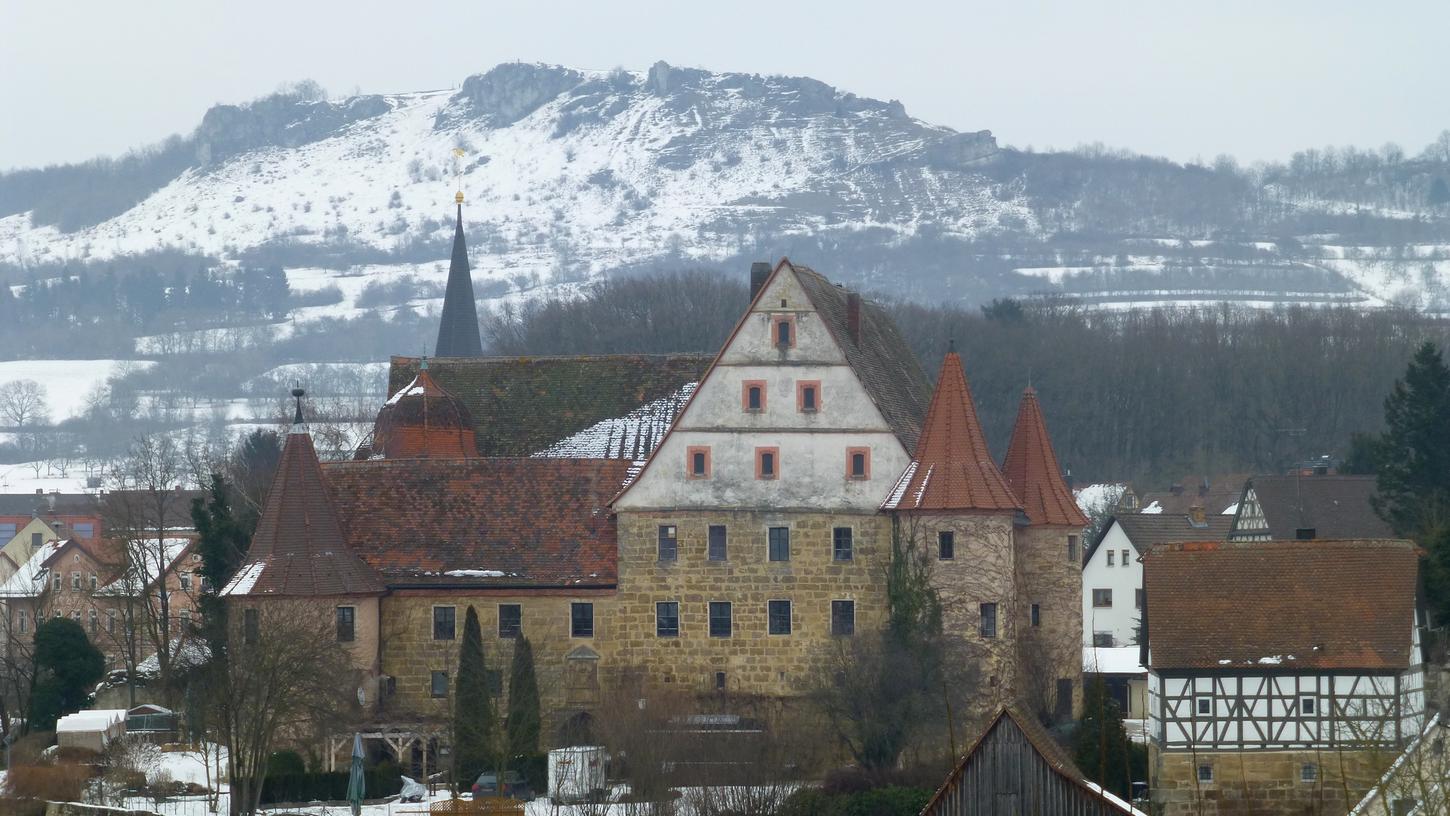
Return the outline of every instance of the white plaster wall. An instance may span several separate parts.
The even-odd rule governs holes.
[[[1116,646],[1132,645],[1135,624],[1142,612],[1136,606],[1136,590],[1142,588],[1142,566],[1131,543],[1121,527],[1115,521],[1089,562],[1085,565],[1083,575],[1083,645],[1092,645],[1094,632],[1112,632]],[[1092,589],[1112,589],[1112,608],[1094,608],[1092,601]],[[1114,556],[1114,566],[1107,566],[1107,555],[1110,550]],[[1127,567],[1123,565],[1121,556],[1125,550],[1129,556]]]

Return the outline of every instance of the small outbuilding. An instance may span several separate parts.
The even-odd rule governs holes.
[[[56,724],[57,741],[60,748],[82,748],[97,752],[103,752],[111,741],[126,734],[127,711],[123,709],[98,709],[79,712],[61,717]]]

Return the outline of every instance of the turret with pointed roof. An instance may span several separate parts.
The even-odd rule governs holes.
[[[460,191],[457,195],[457,218],[450,265],[437,341],[434,354],[440,357],[482,357],[481,338],[462,222],[462,195]]]
[[[1015,495],[1023,502],[1022,507],[1032,524],[1084,527],[1087,521],[1062,477],[1035,391],[1030,385],[1024,390],[1013,432],[1002,470]]]
[[[293,425],[286,439],[278,468],[268,492],[263,511],[244,564],[221,593],[226,596],[263,596],[300,597],[381,595],[384,587],[375,572],[348,548],[332,496],[325,484],[313,442],[301,416],[301,389],[293,390],[298,405]]]
[[[882,507],[888,510],[975,511],[1010,511],[1020,508],[1021,504],[988,450],[959,355],[950,350],[945,356],[913,459]]]

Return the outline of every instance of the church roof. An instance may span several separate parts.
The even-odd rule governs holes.
[[[379,411],[375,425],[372,447],[373,453],[388,458],[439,457],[456,458],[478,455],[473,421],[465,405],[438,385],[424,368],[412,381],[392,395]]]
[[[328,464],[323,471],[346,526],[348,545],[392,587],[469,586],[504,588],[613,588],[617,579],[615,525],[605,505],[635,469],[632,462],[617,460],[494,458],[353,461]]]
[[[1032,524],[1085,527],[1087,521],[1062,477],[1060,467],[1051,443],[1035,390],[1029,386],[1024,392],[1002,470],[1013,492],[1023,503],[1023,509]]]
[[[882,509],[951,511],[966,510],[1006,511],[1021,508],[1021,503],[998,468],[987,447],[959,355],[952,350],[945,356],[939,377],[913,459],[884,504]]]
[[[584,356],[429,358],[427,371],[439,386],[459,399],[473,420],[480,455],[518,457],[536,454],[607,420],[622,419],[601,456],[629,460],[646,459],[658,444],[683,401],[672,399],[685,386],[698,381],[712,359],[702,354]],[[419,357],[392,357],[388,390],[395,394],[417,376],[420,365]],[[657,411],[638,412],[638,423],[626,419],[639,409],[661,400],[660,409],[669,411],[669,417],[661,417]]]
[[[384,589],[375,572],[348,548],[335,504],[325,484],[311,436],[299,421],[287,436],[277,471],[268,493],[246,561],[221,594],[232,596],[322,596],[380,594]]]
[[[482,355],[481,338],[462,222],[462,205],[460,196],[451,259],[437,341],[434,354],[440,357],[477,357]]]
[[[1403,670],[1416,661],[1410,646],[1415,615],[1418,551],[1411,542],[1398,540],[1194,542],[1153,546],[1143,558],[1150,669]]]

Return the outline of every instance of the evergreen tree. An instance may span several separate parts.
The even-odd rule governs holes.
[[[521,758],[538,755],[541,717],[539,694],[531,644],[527,638],[521,636],[516,642],[511,666],[506,727],[509,758],[511,763]]]
[[[1074,759],[1080,770],[1089,778],[1125,800],[1131,798],[1131,780],[1146,780],[1147,761],[1146,747],[1129,742],[1119,704],[1108,695],[1106,685],[1100,677],[1092,677],[1084,685],[1083,717],[1078,723],[1073,736],[1073,749]]]
[[[243,521],[234,511],[229,498],[230,487],[222,476],[214,473],[207,489],[207,499],[193,498],[191,510],[193,524],[198,533],[196,551],[202,558],[201,575],[212,591],[202,593],[197,600],[202,622],[202,633],[214,655],[221,655],[225,647],[226,631],[226,606],[218,593],[232,578],[245,556],[255,524],[255,516]]]
[[[453,771],[455,784],[466,790],[481,772],[497,768],[494,744],[497,728],[494,704],[488,685],[481,630],[476,610],[470,605],[467,611],[459,657],[453,704]]]
[[[34,637],[35,684],[31,699],[30,724],[32,729],[45,731],[54,729],[56,720],[62,715],[79,710],[87,701],[90,690],[105,673],[105,657],[88,639],[80,623],[67,618],[50,618],[37,626]]]

